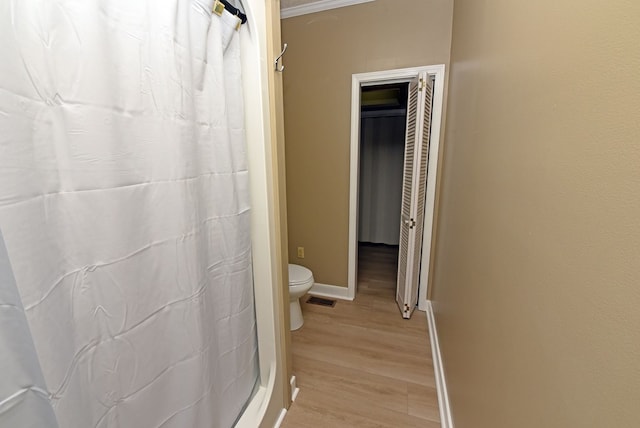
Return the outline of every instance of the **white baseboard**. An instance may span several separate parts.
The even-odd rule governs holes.
[[[315,296],[331,298],[343,300],[347,300],[352,301],[354,298],[349,296],[349,290],[347,287],[343,287],[332,285],[318,283],[314,283],[314,284],[308,293]]]
[[[292,376],[290,379],[291,393],[291,401],[294,402],[299,392],[299,388],[297,387],[296,376]],[[279,416],[275,424],[274,423],[274,428],[280,428],[280,427],[284,420],[287,412],[287,410],[283,408],[281,411]]]
[[[441,424],[442,428],[454,428],[449,399],[443,367],[443,363],[440,350],[436,326],[435,319],[431,302],[427,301],[426,311],[432,352],[437,392],[439,404],[439,409],[441,417]]]
[[[281,411],[279,416],[275,424],[274,423],[274,428],[280,428],[280,427],[284,420],[287,412],[287,410],[283,408]]]
[[[290,380],[291,392],[291,401],[294,402],[300,390],[297,386],[296,377],[297,376],[293,375]]]

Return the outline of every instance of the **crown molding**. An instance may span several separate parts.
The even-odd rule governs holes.
[[[321,0],[310,3],[281,9],[281,19],[284,19],[297,16],[319,12],[332,9],[355,5],[374,1],[376,0]]]

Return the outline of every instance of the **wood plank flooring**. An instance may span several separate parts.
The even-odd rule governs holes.
[[[397,247],[379,245],[361,244],[359,248],[359,280],[357,297],[354,302],[338,301],[333,308],[303,303],[304,327],[292,333],[293,366],[300,392],[285,418],[282,428],[410,427],[440,428],[440,421],[426,317],[423,312],[416,311],[410,320],[403,320],[395,300],[395,277],[397,270]]]

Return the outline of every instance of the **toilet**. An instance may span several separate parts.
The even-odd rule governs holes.
[[[300,298],[306,294],[310,290],[314,283],[313,273],[308,269],[302,266],[293,264],[288,264],[289,280],[290,308],[290,327],[291,331],[299,329],[304,324],[300,303]]]

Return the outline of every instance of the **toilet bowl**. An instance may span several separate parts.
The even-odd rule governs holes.
[[[314,280],[312,272],[308,269],[302,266],[293,264],[288,264],[289,280],[290,310],[290,328],[292,331],[301,328],[304,322],[300,304],[300,298],[306,294],[314,284]]]

